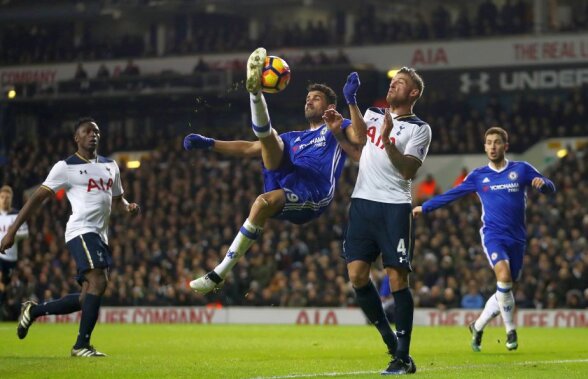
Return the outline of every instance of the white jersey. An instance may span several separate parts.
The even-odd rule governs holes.
[[[64,188],[72,208],[72,213],[67,223],[65,235],[66,242],[82,234],[93,232],[98,234],[104,242],[108,244],[108,226],[113,197],[118,197],[123,195],[119,168],[115,161],[101,156],[89,161],[77,154],[58,162],[54,165],[42,186],[54,192]]]
[[[398,204],[411,203],[411,180],[405,180],[390,160],[385,150],[381,137],[381,130],[383,126],[385,109],[379,108],[369,108],[364,115],[367,128],[367,142],[363,148],[359,164],[358,176],[352,197],[385,203],[393,203]],[[423,162],[428,152],[432,134],[430,126],[412,114],[403,116],[393,116],[393,128],[389,137],[400,152],[405,155],[410,155]]]
[[[17,243],[20,239],[27,238],[29,233],[27,224],[23,223],[17,231],[15,240],[15,244],[4,252],[4,254],[0,254],[0,259],[13,262],[17,260],[18,256],[18,248]],[[14,209],[7,212],[0,211],[0,240],[5,236],[9,226],[13,224],[18,214],[18,210]]]

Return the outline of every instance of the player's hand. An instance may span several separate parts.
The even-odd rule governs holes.
[[[545,182],[542,178],[538,177],[537,177],[533,179],[531,183],[532,186],[537,189],[541,189],[545,184]]]
[[[210,138],[197,134],[192,133],[188,135],[184,138],[183,145],[184,149],[188,151],[195,149],[207,149],[209,150],[213,148],[215,142],[214,139]]]
[[[132,215],[136,215],[140,213],[140,206],[136,203],[129,203],[126,208],[128,213],[129,213]]]
[[[334,109],[327,109],[324,113],[322,117],[330,131],[335,135],[341,133],[342,131],[341,127],[343,122],[343,116]]]
[[[348,105],[353,105],[357,104],[356,97],[357,92],[359,88],[360,84],[359,76],[357,72],[353,72],[349,74],[349,75],[343,89],[344,96],[346,101]]]
[[[413,208],[412,213],[413,217],[416,218],[422,213],[422,206],[417,206]]]
[[[389,109],[386,109],[385,113],[383,126],[381,131],[382,143],[385,145],[390,144],[390,136],[393,126],[393,121]]]
[[[5,254],[5,250],[6,250],[13,246],[13,245],[15,241],[15,237],[14,233],[11,233],[9,229],[0,242],[0,254]]]

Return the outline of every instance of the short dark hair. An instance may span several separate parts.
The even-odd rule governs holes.
[[[419,91],[419,94],[417,98],[418,99],[422,96],[425,86],[424,82],[421,76],[417,73],[415,69],[407,67],[403,67],[397,72],[399,73],[403,73],[408,75],[416,86]]]
[[[504,143],[508,143],[508,134],[505,129],[502,128],[497,126],[495,126],[490,128],[486,131],[484,136],[484,140],[486,140],[487,136],[492,134],[496,134],[500,136],[502,139]]]
[[[337,105],[337,96],[335,92],[328,86],[324,84],[314,83],[312,83],[307,86],[307,91],[318,91],[324,93],[326,97],[328,104],[332,104]]]
[[[82,117],[77,120],[74,125],[74,134],[76,133],[81,126],[87,123],[96,123],[96,121],[91,117],[85,116],[87,117]]]

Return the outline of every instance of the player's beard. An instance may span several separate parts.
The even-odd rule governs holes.
[[[314,125],[316,124],[320,124],[324,123],[322,118],[323,112],[319,112],[318,110],[314,109],[307,109],[309,110],[305,110],[305,117],[309,123]]]

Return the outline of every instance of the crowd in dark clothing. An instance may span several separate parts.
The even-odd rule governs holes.
[[[250,205],[263,188],[260,159],[227,158],[208,151],[184,152],[181,147],[182,136],[160,126],[146,127],[132,139],[124,129],[112,129],[98,122],[104,132],[100,150],[103,155],[130,149],[151,151],[138,169],[129,169],[121,162],[121,175],[126,198],[142,205],[142,214],[133,220],[115,211],[111,218],[109,242],[115,262],[103,305],[203,305],[214,301],[224,305],[281,306],[353,306],[355,301],[341,254],[341,241],[347,218],[347,211],[357,171],[357,164],[346,165],[331,206],[319,219],[301,226],[278,220],[268,221],[262,236],[235,268],[221,291],[205,296],[194,294],[187,285],[190,280],[211,270],[224,256],[235,234],[247,216]],[[554,181],[558,191],[554,196],[544,196],[530,189],[527,214],[529,241],[522,279],[514,292],[520,308],[579,308],[588,306],[588,202],[588,149],[576,153],[572,151],[544,173]],[[411,284],[417,306],[446,309],[477,304],[495,291],[495,278],[481,249],[479,235],[480,205],[473,195],[418,220]],[[78,290],[74,262],[64,244],[64,227],[70,212],[67,200],[53,199],[29,223],[30,237],[21,243],[17,269],[8,288],[13,318],[24,299],[50,300]],[[7,164],[0,167],[0,183],[13,185],[16,206],[22,206],[22,195],[25,190],[42,182],[55,162],[72,154],[74,147],[70,133],[45,131],[48,135],[38,140],[12,141],[7,156]],[[208,135],[223,139],[252,139],[248,127],[240,124],[206,131]],[[373,270],[373,278],[379,284],[383,279],[381,271]],[[433,141],[444,137],[440,129],[434,129]],[[512,137],[522,133],[509,131]]]
[[[495,1],[485,0],[475,4],[456,6],[439,1],[434,4],[427,2],[420,7],[401,12],[390,10],[383,11],[372,4],[358,5],[358,12],[349,10],[355,20],[350,30],[340,10],[333,8],[328,18],[334,22],[298,19],[295,14],[286,22],[280,17],[265,17],[260,19],[256,33],[250,34],[250,19],[247,15],[215,13],[186,13],[180,11],[173,17],[149,23],[126,9],[122,14],[124,18],[135,22],[135,29],[120,32],[104,23],[112,23],[111,19],[97,18],[92,21],[84,20],[82,30],[71,20],[19,23],[6,21],[0,28],[0,64],[4,65],[134,58],[208,53],[249,51],[258,45],[271,49],[296,48],[311,48],[331,46],[343,47],[370,44],[390,44],[402,42],[433,41],[527,34],[533,31],[533,2],[522,0],[508,0],[497,6]],[[588,29],[588,6],[577,5],[571,21],[567,24],[549,25],[554,30],[542,30],[542,32],[580,31]],[[166,25],[165,42],[163,46],[156,30],[160,24]]]

